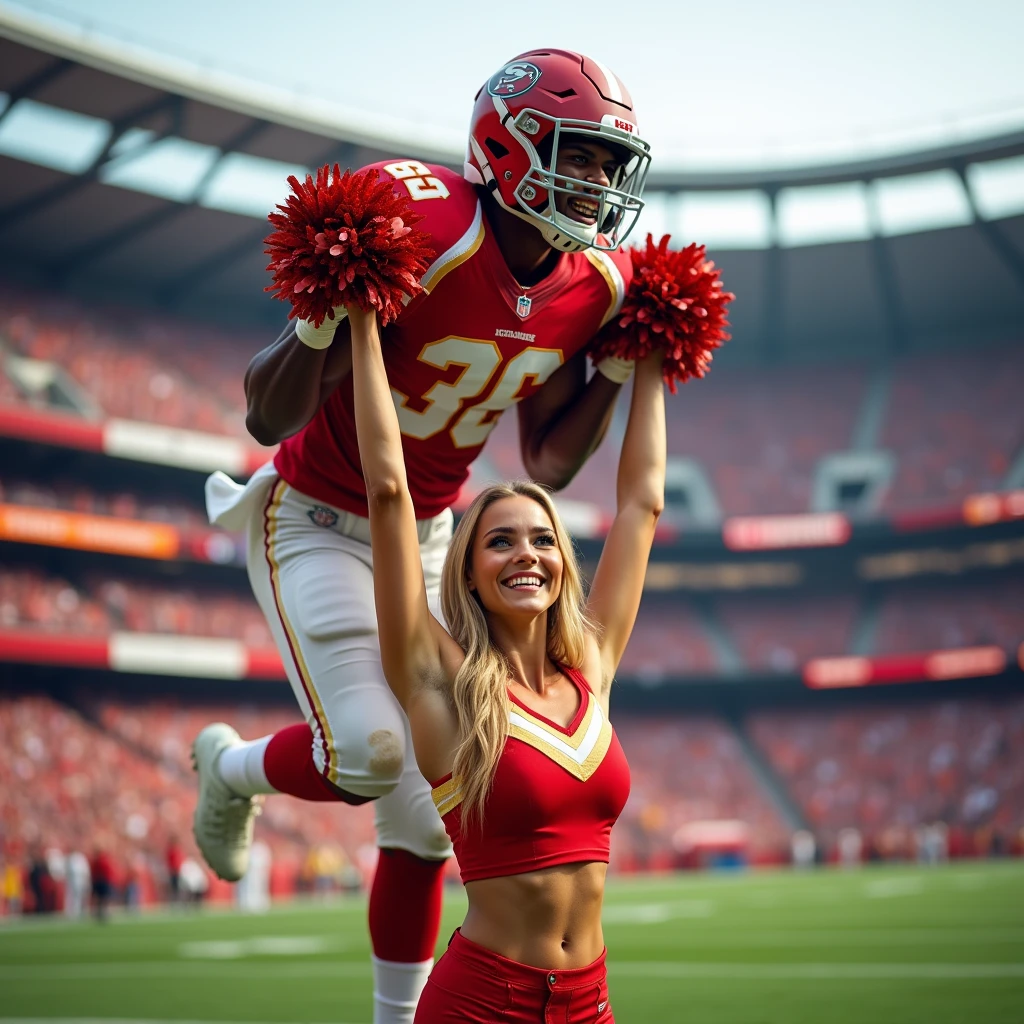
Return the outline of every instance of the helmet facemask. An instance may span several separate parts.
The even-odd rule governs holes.
[[[505,207],[538,228],[550,246],[560,251],[578,251],[591,247],[607,251],[617,250],[632,230],[644,205],[641,196],[650,164],[649,145],[633,134],[601,123],[553,118],[537,110],[525,109],[506,128],[519,140],[530,157],[531,167],[516,189],[515,197],[520,209]],[[623,158],[608,186],[600,185],[556,171],[560,147],[588,140],[611,150]],[[583,195],[599,204],[594,225],[584,224],[560,212],[555,199],[559,195]],[[545,124],[553,126],[545,135],[541,148],[545,150],[550,139],[550,155],[545,159],[534,142]],[[545,196],[545,201],[537,203],[537,196]]]

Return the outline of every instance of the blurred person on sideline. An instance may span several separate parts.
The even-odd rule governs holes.
[[[177,904],[181,899],[180,886],[180,877],[181,867],[185,856],[179,839],[175,834],[169,837],[165,855],[165,866],[167,874],[168,898],[170,903]]]
[[[90,865],[93,913],[98,922],[104,923],[108,920],[111,902],[115,894],[116,870],[113,858],[105,842],[99,841],[95,846]]]
[[[587,378],[587,346],[621,308],[633,267],[621,245],[639,214],[650,153],[638,130],[630,94],[612,72],[596,60],[560,49],[524,52],[497,71],[477,93],[464,175],[407,158],[374,166],[373,171],[407,201],[411,198],[436,257],[421,278],[423,289],[385,329],[387,370],[397,403],[427,597],[437,612],[441,565],[452,535],[452,505],[499,416],[516,405],[523,462],[532,478],[557,490],[568,483],[604,437],[622,383],[632,374],[632,362],[610,356]],[[246,743],[223,722],[207,727],[193,746],[200,787],[194,829],[203,856],[219,876],[232,881],[245,874],[257,794],[284,793],[309,801],[375,802],[378,857],[369,903],[376,1024],[408,1024],[431,967],[440,921],[445,865],[452,849],[426,783],[415,764],[408,723],[383,677],[375,615],[367,496],[356,447],[350,326],[344,308],[319,326],[300,318],[252,360],[246,375],[247,427],[260,444],[281,444],[273,462],[255,473],[243,490],[219,473],[207,482],[207,505],[213,523],[248,533],[248,572],[307,723]]]
[[[648,560],[664,498],[667,447],[661,351],[639,361],[618,470],[617,507],[587,598],[572,546],[548,492],[532,482],[490,486],[474,499],[458,525],[442,570],[441,604],[447,629],[430,611],[399,423],[392,397],[375,315],[349,307],[359,457],[366,483],[373,550],[373,577],[382,662],[387,682],[408,716],[416,759],[454,846],[470,907],[428,979],[415,1014],[415,1024],[471,1024],[611,1021],[601,914],[612,827],[628,798],[630,779],[624,754],[607,717],[611,685],[638,612]]]
[[[256,839],[251,848],[248,870],[236,887],[236,898],[239,909],[247,913],[264,913],[270,908],[271,898],[270,886],[272,861],[272,851],[266,843]]]
[[[87,907],[91,888],[91,872],[88,858],[79,850],[74,850],[67,856],[64,911],[67,917],[74,919],[82,917]]]
[[[24,870],[17,858],[15,849],[8,849],[0,876],[0,896],[2,900],[4,912],[10,916],[20,916],[23,910],[24,900]]]
[[[186,856],[182,863],[180,873],[180,884],[184,904],[196,908],[200,906],[208,894],[210,883],[208,875],[202,865],[191,856]]]
[[[51,874],[47,859],[41,847],[37,844],[33,846],[30,854],[28,872],[28,886],[32,896],[32,909],[35,914],[51,913],[56,909],[55,886],[55,881]]]

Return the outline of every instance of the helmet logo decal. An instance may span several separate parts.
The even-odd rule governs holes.
[[[517,61],[507,65],[491,77],[486,88],[492,96],[503,98],[518,96],[530,90],[538,81],[542,72],[535,64],[525,61]]]

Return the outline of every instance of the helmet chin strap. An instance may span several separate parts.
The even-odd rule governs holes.
[[[574,229],[591,234],[596,238],[597,226],[576,225],[572,220],[556,210],[552,217],[553,223],[542,220],[518,207],[510,207],[502,199],[498,188],[493,188],[490,193],[502,208],[535,228],[551,248],[559,252],[579,252],[592,247],[593,241],[581,241],[567,233],[565,225],[571,223]]]
[[[592,225],[587,225],[576,222],[556,209],[552,215],[553,225],[548,225],[549,230],[560,234],[564,238],[577,242],[580,250],[591,247],[598,233],[598,226],[596,222]],[[578,234],[588,239],[584,244],[577,239],[571,239],[566,232],[570,227]]]

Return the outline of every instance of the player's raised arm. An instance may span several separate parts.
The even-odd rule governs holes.
[[[663,508],[666,466],[666,432],[664,386],[662,372],[663,354],[657,351],[638,362],[628,422],[619,462],[617,481],[617,511],[605,543],[589,596],[588,614],[600,626],[601,684],[603,694],[607,691],[629,639],[639,606],[656,524]]]
[[[262,445],[273,445],[296,433],[308,424],[322,404],[351,369],[348,322],[339,315],[337,320],[327,320],[319,329],[304,321],[291,320],[277,339],[254,357],[246,370],[244,385],[247,403],[246,426],[252,437]]]
[[[601,373],[594,373],[589,383],[586,379],[586,354],[580,353],[558,369],[538,392],[519,403],[520,446],[523,464],[531,478],[555,490],[566,487],[602,440],[609,426],[620,386]]]
[[[407,712],[412,695],[422,684],[441,675],[441,665],[438,633],[441,629],[428,609],[413,502],[409,491],[398,419],[386,374],[376,316],[352,306],[350,312],[354,408],[359,453],[366,489],[370,523],[375,599],[382,664],[387,682]]]

